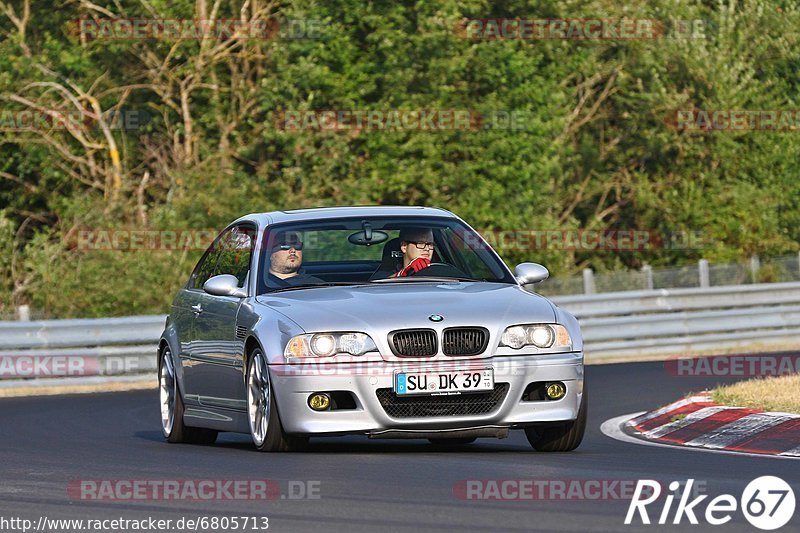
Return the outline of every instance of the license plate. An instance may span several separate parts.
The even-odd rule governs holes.
[[[403,372],[395,374],[394,390],[398,396],[424,394],[430,395],[457,394],[464,392],[477,392],[490,390],[494,389],[493,369],[488,369],[470,371],[436,372]]]

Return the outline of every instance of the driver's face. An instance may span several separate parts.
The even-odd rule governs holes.
[[[404,267],[406,266],[419,257],[422,257],[430,260],[432,259],[433,251],[432,247],[427,246],[424,250],[418,248],[415,244],[402,241],[400,248],[404,255]]]

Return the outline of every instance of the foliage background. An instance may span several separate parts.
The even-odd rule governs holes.
[[[35,108],[94,113],[77,131],[0,132],[0,316],[27,302],[37,317],[90,317],[166,312],[175,288],[185,280],[200,252],[78,250],[75,237],[81,228],[215,229],[246,212],[324,205],[388,204],[441,206],[453,211],[475,227],[495,230],[637,228],[701,233],[709,246],[700,250],[589,253],[557,250],[511,250],[502,254],[509,264],[529,259],[546,264],[554,275],[568,275],[588,266],[600,270],[691,264],[701,256],[716,262],[797,251],[800,234],[797,132],[680,132],[664,120],[677,109],[798,109],[800,11],[792,0],[652,0],[625,7],[609,0],[491,1],[256,1],[120,0],[102,5],[83,0],[0,1],[0,113]],[[524,128],[441,132],[284,132],[274,126],[275,114],[285,109],[466,109],[525,113]],[[705,38],[665,38],[649,41],[472,41],[455,31],[464,18],[646,18],[703,20]],[[74,21],[81,18],[264,18],[272,16],[319,21],[319,39],[141,41],[79,39]],[[135,129],[103,129],[98,111],[135,110],[150,119]]]

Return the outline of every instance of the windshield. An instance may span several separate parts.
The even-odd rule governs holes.
[[[376,283],[410,283],[435,279],[515,283],[513,276],[493,252],[476,233],[458,220],[434,217],[364,217],[360,218],[280,224],[269,227],[265,234],[260,248],[258,294],[308,287]]]

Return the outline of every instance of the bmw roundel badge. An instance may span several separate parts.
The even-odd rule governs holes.
[[[433,314],[428,317],[429,319],[430,320],[434,322],[440,322],[444,320],[444,317],[438,314]]]

